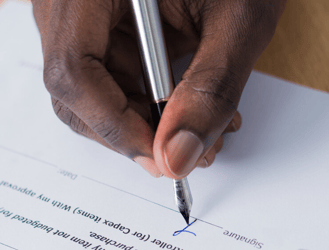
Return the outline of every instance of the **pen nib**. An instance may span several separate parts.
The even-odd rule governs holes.
[[[183,178],[185,179],[177,180],[173,180],[174,182],[174,186],[175,202],[180,212],[188,225],[189,225],[189,221],[190,213],[193,201],[190,189],[188,183],[187,178]]]
[[[188,226],[189,224],[189,217],[190,219],[189,213],[188,213],[185,211],[181,211],[181,213],[187,224]]]

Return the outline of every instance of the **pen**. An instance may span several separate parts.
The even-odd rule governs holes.
[[[174,82],[171,68],[165,43],[158,5],[157,0],[130,0],[135,19],[136,28],[138,36],[138,40],[140,55],[143,67],[144,78],[146,90],[148,95],[152,101],[151,107],[152,117],[155,128],[157,128],[164,110],[167,102],[172,94],[174,89]],[[180,180],[173,180],[174,184],[174,192],[175,202],[180,212],[188,225],[192,203],[192,197],[187,178]]]

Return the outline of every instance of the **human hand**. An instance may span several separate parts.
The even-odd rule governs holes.
[[[41,36],[45,65],[44,76],[45,84],[52,97],[53,107],[58,117],[75,131],[104,145],[136,161],[154,176],[158,177],[163,174],[171,178],[182,178],[188,175],[196,165],[203,167],[211,165],[223,144],[222,133],[236,131],[241,125],[241,117],[237,111],[239,100],[246,82],[257,59],[272,37],[277,23],[284,9],[285,0],[160,0],[159,5],[164,23],[165,34],[171,60],[192,51],[196,52],[189,67],[168,103],[156,133],[152,129],[149,106],[143,85],[138,83],[141,70],[135,34],[127,0],[84,0],[76,1],[54,0],[32,0],[34,14]]]

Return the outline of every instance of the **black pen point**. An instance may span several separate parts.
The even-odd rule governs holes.
[[[189,224],[189,214],[184,211],[185,212],[181,212],[181,213],[185,220],[188,226]]]

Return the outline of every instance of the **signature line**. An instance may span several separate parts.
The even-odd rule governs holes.
[[[0,245],[2,245],[15,250],[19,250],[17,249],[7,245],[0,242]]]

